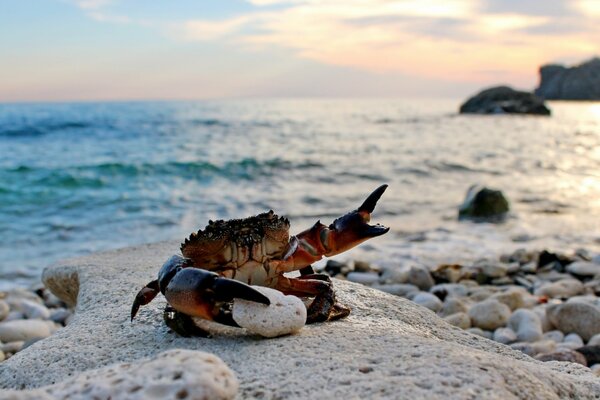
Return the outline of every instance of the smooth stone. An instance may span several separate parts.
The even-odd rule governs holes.
[[[468,288],[464,284],[450,283],[444,283],[440,284],[437,284],[430,288],[429,292],[441,298],[447,299],[453,297],[466,297],[469,292]]]
[[[500,302],[507,305],[512,311],[523,307],[525,303],[523,294],[521,290],[513,288],[503,292],[494,294],[490,298]]]
[[[520,266],[520,271],[524,272],[525,273],[532,274],[536,272],[537,270],[537,263],[534,261],[523,264],[523,265]]]
[[[577,351],[585,356],[588,365],[592,365],[600,363],[600,345],[587,345],[576,349]]]
[[[541,321],[536,313],[527,309],[519,309],[514,311],[508,320],[508,325],[516,334],[518,342],[535,342],[541,339],[543,334]]]
[[[380,282],[390,284],[402,284],[407,283],[410,269],[408,266],[403,265],[401,266],[391,266],[383,268],[380,277]]]
[[[441,317],[445,317],[453,314],[460,313],[464,313],[468,311],[468,306],[464,301],[459,298],[453,297],[447,297],[438,313]]]
[[[355,273],[356,272],[372,272],[376,270],[369,263],[365,261],[355,260],[353,264]]]
[[[580,344],[572,342],[562,342],[557,344],[557,350],[575,350],[581,346]]]
[[[25,316],[23,312],[19,311],[11,311],[7,316],[2,322],[12,321],[17,320],[21,320],[25,319]]]
[[[471,318],[472,325],[486,330],[494,330],[500,327],[505,326],[511,314],[510,308],[507,306],[495,300],[486,300],[473,306],[469,309],[468,313]]]
[[[596,365],[592,365],[590,368],[595,375],[599,377],[600,377],[600,364],[594,364]]]
[[[504,220],[509,210],[509,203],[503,193],[499,190],[492,189],[478,185],[473,185],[468,189],[463,202],[458,208],[458,220],[470,219],[476,222],[489,222],[496,223]],[[461,109],[463,109],[464,104]]]
[[[395,284],[377,284],[370,286],[374,289],[398,296],[406,298],[419,292],[419,288],[414,285],[410,284],[405,284],[397,283]]]
[[[514,342],[517,341],[517,337],[515,332],[512,329],[508,328],[499,328],[494,331],[493,338],[494,341],[504,344],[509,344]]]
[[[589,304],[576,302],[572,303],[552,304],[547,307],[546,311],[549,321],[558,329],[564,332],[573,332],[581,336],[583,340],[588,341],[591,337],[600,332],[600,308]]]
[[[410,268],[408,274],[408,278],[407,282],[412,284],[416,286],[420,289],[424,291],[428,291],[435,283],[429,271],[426,267],[419,265],[415,265]]]
[[[586,261],[576,261],[566,266],[566,271],[574,275],[588,277],[592,277],[600,273],[600,264],[590,262]]]
[[[481,302],[489,298],[493,295],[493,293],[489,288],[485,287],[477,287],[470,291],[469,297],[472,301],[477,302]]]
[[[587,367],[587,363],[585,357],[580,353],[576,351],[572,350],[560,350],[554,352],[548,353],[544,353],[536,355],[534,359],[545,362],[550,361],[564,361],[577,363]]]
[[[600,307],[600,298],[599,298],[594,295],[578,295],[580,296],[575,296],[570,298],[566,301],[567,303],[580,302],[590,304],[596,306],[596,307]]]
[[[472,327],[466,330],[466,331],[472,334],[486,338],[492,340],[493,338],[493,332],[484,330],[480,328],[476,327]]]
[[[546,304],[541,304],[531,309],[534,312],[538,315],[542,326],[542,331],[544,332],[548,332],[554,330],[555,328],[552,324],[548,318],[546,310],[548,305]]]
[[[535,289],[534,294],[538,296],[547,296],[553,298],[566,298],[574,296],[582,293],[584,288],[582,283],[575,279],[562,279],[555,282],[546,283]]]
[[[600,333],[598,333],[591,337],[587,343],[587,345],[591,345],[589,346],[596,345],[600,345]]]
[[[72,314],[70,310],[63,308],[61,308],[51,309],[49,319],[56,323],[58,323],[64,325],[68,317]]]
[[[215,355],[199,351],[175,349],[166,351],[147,359],[138,360],[133,363],[123,363],[85,372],[75,377],[71,377],[59,383],[25,391],[8,390],[0,392],[0,396],[4,399],[26,400],[35,399],[67,399],[76,400],[99,399],[125,399],[129,400],[164,399],[235,399],[239,384],[233,372]]]
[[[556,343],[550,340],[545,341],[531,342],[521,342],[513,343],[509,345],[512,349],[518,350],[531,357],[541,353],[549,353],[555,351],[557,347]]]
[[[412,299],[412,301],[435,312],[439,311],[442,307],[442,303],[440,299],[436,296],[427,292],[418,292]]]
[[[565,336],[561,331],[557,330],[553,330],[547,332],[543,334],[543,340],[551,340],[555,342],[556,343],[561,343],[564,339]]]
[[[0,321],[4,320],[8,315],[10,311],[10,307],[9,306],[4,300],[0,299]]]
[[[366,285],[370,285],[379,282],[379,276],[377,273],[369,272],[349,272],[346,277],[348,281],[349,281]]]
[[[444,320],[449,323],[449,324],[460,328],[464,330],[469,328],[471,327],[471,323],[470,318],[467,313],[463,312],[459,312],[454,314],[444,317]]]
[[[233,305],[232,314],[234,321],[244,328],[253,333],[266,337],[271,338],[294,333],[300,330],[305,324],[307,316],[307,311],[306,307],[300,298],[295,296],[287,296],[277,290],[265,287],[257,286],[253,287],[268,297],[271,302],[269,306],[254,302],[240,299],[235,299]]]
[[[22,341],[26,341],[31,339],[50,336],[56,329],[53,322],[48,321],[36,320],[13,320],[15,321],[1,322],[0,325],[0,341],[5,342]]]
[[[489,278],[500,278],[506,276],[509,268],[508,265],[494,260],[485,260],[483,261],[479,261],[476,265],[481,268],[482,273]]]
[[[583,339],[577,334],[575,333],[569,333],[571,334],[567,334],[564,338],[563,343],[572,343],[577,345],[580,347],[584,345]]]
[[[14,341],[12,342],[5,343],[1,345],[0,346],[0,350],[1,350],[6,353],[14,353],[12,354],[19,352],[23,347],[25,342],[23,341]]]
[[[455,283],[459,281],[463,277],[465,272],[463,267],[458,264],[443,264],[437,266],[431,271],[432,275],[437,282],[444,282]]]
[[[21,302],[20,309],[23,313],[27,319],[49,319],[50,315],[50,311],[42,304],[29,300],[22,300]]]
[[[131,363],[173,348],[210,350],[234,370],[240,383],[238,398],[282,398],[289,399],[326,398],[453,398],[462,399],[478,397],[511,398],[517,393],[521,398],[589,398],[600,391],[600,382],[590,370],[576,364],[538,363],[504,345],[481,338],[449,325],[430,311],[404,299],[349,282],[332,279],[338,301],[351,307],[353,312],[348,318],[333,322],[313,324],[304,327],[299,334],[272,339],[258,339],[243,329],[204,323],[214,338],[182,338],[170,331],[163,323],[164,298],[160,295],[152,302],[142,308],[133,323],[129,320],[132,301],[139,289],[156,277],[158,268],[179,246],[179,241],[142,246],[97,254],[62,262],[44,271],[44,281],[54,290],[74,296],[76,318],[56,334],[38,342],[3,362],[0,371],[0,388],[31,388],[71,379],[78,374],[119,363]],[[160,371],[160,365],[155,365],[152,371]],[[184,365],[186,372],[195,370]]]

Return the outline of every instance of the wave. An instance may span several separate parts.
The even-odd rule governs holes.
[[[0,125],[0,137],[33,137],[42,136],[51,133],[64,131],[86,129],[94,127],[94,124],[78,121],[67,121],[58,123],[54,122],[41,123],[35,126],[28,125],[16,126],[4,126]]]

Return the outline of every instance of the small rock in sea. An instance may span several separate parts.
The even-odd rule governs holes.
[[[537,314],[531,310],[525,309],[517,309],[510,317],[508,321],[508,325],[512,330],[516,332],[517,340],[521,342],[535,342],[541,339],[543,334],[541,322]]]
[[[584,355],[587,361],[588,365],[592,365],[600,363],[600,345],[588,345],[576,349],[576,351]]]
[[[563,338],[563,343],[572,343],[577,346],[580,347],[584,345],[583,339],[577,334],[575,333],[571,333],[567,335]]]
[[[534,294],[538,296],[547,296],[553,298],[568,298],[582,293],[584,288],[582,283],[575,279],[564,279],[554,282],[550,283],[546,283],[535,289]]]
[[[458,216],[459,220],[466,219],[470,219],[476,222],[501,222],[505,217],[509,210],[509,204],[503,193],[498,190],[491,189],[473,184],[469,189],[464,200],[463,204],[459,206],[459,212]]]
[[[600,274],[600,264],[598,264],[586,261],[576,261],[566,266],[566,271],[572,274],[577,276],[588,277],[592,277],[596,275]]]
[[[564,340],[564,336],[565,336],[561,331],[557,330],[553,330],[547,332],[543,334],[543,340],[551,340],[555,342],[556,343],[560,343]]]
[[[369,272],[349,272],[346,277],[348,281],[349,281],[366,285],[370,285],[379,282],[379,276],[377,273]]]
[[[20,301],[19,307],[15,307],[21,310],[27,319],[49,319],[50,315],[50,311],[42,304],[25,299]]]
[[[531,114],[548,116],[552,113],[546,106],[542,97],[530,92],[516,90],[507,86],[496,86],[484,90],[471,97],[464,103],[460,107],[460,113],[491,114]]]
[[[511,288],[509,290],[492,295],[491,298],[500,302],[507,305],[513,311],[520,308],[523,308],[524,304],[524,290],[517,288]]]
[[[508,328],[499,328],[494,331],[493,340],[500,343],[505,344],[509,344],[514,342],[517,341],[517,337],[515,332],[512,329]]]
[[[471,327],[471,323],[470,318],[467,313],[463,312],[459,312],[454,314],[444,317],[444,320],[449,323],[449,324],[460,328],[464,330],[469,328]]]
[[[493,337],[493,332],[489,331],[482,330],[482,329],[477,327],[473,327],[466,330],[466,331],[472,334],[486,338],[491,340]]]
[[[587,363],[585,357],[580,353],[576,351],[572,350],[560,350],[555,352],[538,354],[534,359],[545,362],[550,361],[566,361],[580,364],[587,367]]]
[[[411,284],[405,284],[397,283],[395,284],[375,284],[371,286],[372,288],[391,294],[401,297],[408,298],[414,295],[419,292],[419,289],[415,286]]]
[[[250,301],[239,299],[235,299],[232,312],[233,319],[242,327],[253,333],[266,337],[275,337],[290,334],[299,330],[305,325],[307,314],[306,308],[303,302],[296,296],[287,296],[276,290],[264,287],[256,286],[253,287],[261,292],[270,299],[271,304],[268,306]]]
[[[464,313],[468,311],[468,307],[462,299],[454,297],[447,297],[438,313],[439,316],[444,317],[454,314],[459,313]]]
[[[0,323],[0,341],[4,342],[25,341],[36,338],[42,338],[50,336],[56,329],[56,327],[53,322],[40,320],[16,320],[7,322],[5,321]]]
[[[5,301],[0,299],[0,321],[4,320],[8,315],[10,311],[10,307],[9,306]]]
[[[588,342],[587,345],[592,346],[592,345],[596,345],[600,346],[600,333],[598,333],[591,337]]]
[[[435,312],[439,311],[442,307],[442,303],[440,299],[434,295],[430,293],[426,292],[418,292],[412,299],[412,301]]]
[[[554,326],[563,332],[573,332],[578,334],[586,341],[596,334],[600,332],[600,308],[586,303],[572,302],[573,303],[552,304],[548,305],[546,311],[549,320]]]
[[[511,314],[510,308],[507,306],[495,300],[486,300],[482,302],[474,305],[470,308],[468,313],[471,318],[472,325],[486,330],[494,330],[500,327],[505,326]]]
[[[413,265],[410,269],[408,273],[408,278],[407,282],[413,284],[421,289],[421,290],[428,291],[435,283],[428,269],[424,266],[418,265]]]

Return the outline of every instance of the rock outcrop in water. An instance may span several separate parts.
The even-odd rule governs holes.
[[[600,58],[597,57],[577,66],[570,67],[554,64],[545,65],[540,68],[540,86],[535,90],[535,94],[549,100],[600,100]]]
[[[130,305],[139,287],[155,276],[156,269],[180,244],[171,242],[126,249],[66,261],[45,271],[44,278],[53,291],[69,303],[76,303],[76,314],[71,323],[50,337],[34,344],[3,363],[0,369],[0,387],[9,389],[38,387],[66,381],[73,382],[69,393],[83,392],[88,389],[72,376],[121,363],[136,363],[144,359],[161,360],[155,355],[174,348],[207,351],[216,355],[233,370],[239,383],[238,398],[428,398],[432,399],[503,398],[537,399],[592,398],[600,391],[600,381],[586,368],[578,364],[549,362],[542,363],[508,347],[453,327],[430,311],[406,300],[359,285],[338,280],[334,281],[340,301],[353,307],[352,314],[345,320],[306,326],[298,334],[274,339],[261,339],[240,329],[219,326],[211,328],[216,336],[212,339],[179,337],[168,330],[162,321],[163,298],[159,298],[144,308],[132,324],[129,320]],[[0,395],[26,396],[28,392],[0,391]],[[109,379],[118,380],[120,372],[117,366]],[[185,383],[193,386],[193,380],[187,375]],[[127,376],[128,382],[133,384],[136,376]],[[183,384],[176,393],[187,393]],[[148,380],[139,378],[142,386]]]
[[[518,91],[506,86],[497,86],[482,91],[469,99],[460,106],[460,113],[489,114],[523,114],[550,115],[550,111],[544,103],[543,99],[530,92]]]
[[[463,203],[459,208],[459,219],[471,219],[475,221],[490,222],[498,222],[504,219],[509,210],[509,204],[503,193],[499,190],[491,189],[477,185],[474,185],[469,188]]]

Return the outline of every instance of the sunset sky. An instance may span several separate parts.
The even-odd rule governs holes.
[[[0,0],[0,101],[32,101],[158,99],[190,99],[258,97],[328,96],[462,97],[486,86],[508,83],[518,88],[531,89],[537,85],[537,70],[540,64],[551,62],[578,63],[600,53],[600,0],[586,0],[246,0]]]

